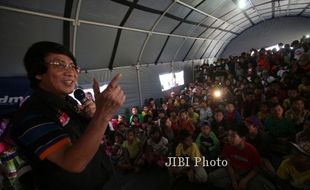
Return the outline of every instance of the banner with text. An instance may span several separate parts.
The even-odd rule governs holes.
[[[0,77],[0,117],[8,115],[16,111],[20,104],[30,95],[31,91],[29,81],[27,77]]]

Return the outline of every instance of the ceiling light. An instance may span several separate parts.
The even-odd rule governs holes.
[[[246,6],[246,0],[239,0],[238,5],[240,9],[244,9]]]

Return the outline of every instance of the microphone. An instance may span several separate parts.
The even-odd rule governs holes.
[[[83,104],[88,100],[85,95],[84,91],[81,89],[76,89],[74,92],[74,97],[82,104]]]

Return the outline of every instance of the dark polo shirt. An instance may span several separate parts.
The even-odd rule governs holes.
[[[66,171],[46,159],[50,153],[70,142],[74,144],[81,135],[88,125],[88,120],[77,112],[77,102],[69,96],[63,99],[45,91],[37,89],[24,103],[18,111],[13,119],[12,136],[17,143],[19,152],[25,157],[32,167],[37,185],[40,190],[87,190],[101,190],[107,180],[108,173],[107,166],[107,159],[101,146],[93,158],[84,170],[80,173],[74,173]]]

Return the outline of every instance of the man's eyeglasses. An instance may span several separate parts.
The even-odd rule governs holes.
[[[48,64],[53,65],[54,65],[54,67],[61,71],[68,70],[72,70],[77,72],[78,73],[80,72],[80,68],[74,64],[67,64],[63,62],[59,61],[53,61]]]

